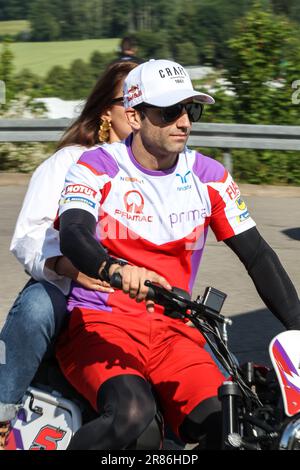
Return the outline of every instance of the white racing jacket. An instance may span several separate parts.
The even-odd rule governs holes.
[[[59,275],[45,267],[45,261],[49,258],[57,256],[61,256],[59,245],[59,233],[53,226],[53,222],[57,216],[58,206],[66,175],[72,164],[77,162],[82,154],[88,148],[78,145],[72,145],[59,150],[46,160],[37,168],[33,174],[20,212],[17,221],[10,247],[10,250],[16,257],[24,267],[26,271],[37,281],[45,280],[54,284],[66,295],[70,287],[70,279]]]

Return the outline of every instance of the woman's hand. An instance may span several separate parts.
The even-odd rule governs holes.
[[[46,262],[47,267],[55,271],[59,275],[66,276],[75,281],[85,288],[101,292],[110,293],[114,292],[114,289],[106,282],[96,279],[90,277],[82,273],[76,268],[74,266],[68,258],[64,256],[56,258],[54,262]]]
[[[114,292],[114,290],[110,285],[110,284],[106,282],[99,279],[95,279],[88,276],[82,273],[77,270],[77,276],[75,275],[72,279],[78,283],[82,286],[88,289],[97,291],[101,292],[110,293]]]

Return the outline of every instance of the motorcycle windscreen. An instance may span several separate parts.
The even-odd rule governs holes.
[[[280,386],[284,404],[284,409],[287,416],[292,416],[300,412],[300,331],[296,330],[289,330],[291,331],[286,331],[274,337],[269,346],[269,352]]]

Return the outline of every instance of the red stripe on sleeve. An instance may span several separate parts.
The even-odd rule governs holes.
[[[216,182],[220,182],[221,183],[225,182],[228,176],[228,170],[227,172],[226,168],[223,176],[222,179],[216,181]]]
[[[112,186],[111,182],[107,182],[109,183],[106,183],[103,187],[101,191],[102,197],[100,203],[101,204],[103,204],[108,195],[110,191]]]
[[[224,201],[221,197],[218,191],[208,185],[208,192],[212,207],[211,219],[210,220],[210,225],[215,234],[218,241],[223,240],[235,235],[235,233],[233,229],[229,223],[226,214],[226,205]]]
[[[78,161],[77,164],[87,167],[90,171],[96,175],[101,175],[105,174],[103,172],[99,173],[96,169],[85,162]]]

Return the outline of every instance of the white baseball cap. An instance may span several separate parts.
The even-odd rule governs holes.
[[[141,64],[135,68],[129,73],[124,82],[124,108],[134,107],[141,103],[145,103],[156,106],[163,107],[168,107],[189,98],[193,98],[196,101],[206,104],[213,104],[215,101],[210,95],[194,90],[192,83],[187,71],[179,64],[175,62],[167,60],[156,60],[152,59],[149,61]]]

